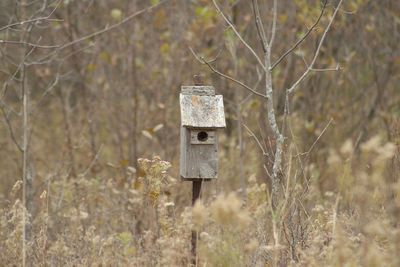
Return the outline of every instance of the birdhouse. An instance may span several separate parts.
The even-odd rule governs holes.
[[[217,130],[226,127],[223,100],[222,95],[215,95],[215,89],[211,86],[182,86],[180,96],[181,126],[181,140],[180,175],[184,180],[196,181],[197,180],[208,180],[217,178],[218,170],[218,139]]]

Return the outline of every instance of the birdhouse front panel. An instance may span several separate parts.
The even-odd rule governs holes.
[[[190,142],[192,145],[195,144],[203,145],[210,144],[216,144],[216,131],[214,130],[198,129],[200,130],[192,129],[190,131]]]
[[[216,130],[190,129],[182,127],[181,138],[181,177],[184,179],[192,180],[197,179],[212,179],[217,178],[218,162],[218,155]]]

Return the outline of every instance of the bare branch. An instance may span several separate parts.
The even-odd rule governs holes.
[[[43,45],[37,44],[26,42],[15,41],[5,40],[0,40],[0,44],[5,44],[20,45],[34,47],[36,48],[49,49],[59,48],[61,46],[57,45]]]
[[[341,69],[340,65],[338,63],[335,68],[312,68],[309,70],[316,72],[324,72],[337,71]]]
[[[218,14],[220,14],[220,15],[230,27],[239,39],[249,50],[254,56],[258,62],[262,67],[264,70],[265,71],[267,70],[265,66],[260,58],[250,45],[245,41],[236,29],[235,27],[230,21],[224,14],[221,10],[219,6],[217,4],[215,0],[212,0],[214,5],[216,9]]]
[[[266,41],[265,31],[262,23],[260,14],[257,0],[252,0],[252,4],[254,15],[257,32],[260,39],[261,44],[263,49],[263,52],[266,53],[268,48],[268,43],[264,41]]]
[[[257,136],[256,136],[246,124],[242,123],[242,124],[246,129],[249,133],[252,138],[253,136],[253,138],[256,142],[261,150],[264,156],[269,155],[265,150]]]
[[[154,9],[168,1],[169,0],[163,0],[158,3],[136,12],[130,15],[121,21],[110,26],[107,26],[103,29],[92,33],[67,43],[60,45],[58,45],[56,49],[39,60],[34,62],[32,62],[26,63],[29,65],[39,64],[43,64],[49,62],[53,56],[54,57],[59,52],[64,49],[79,43],[100,35],[108,32],[130,21],[136,17],[142,14],[150,11]],[[82,49],[77,50],[80,51],[84,50],[89,47],[93,46],[93,44],[90,44],[90,45]],[[74,53],[71,54],[75,54],[75,51]]]
[[[42,21],[61,21],[63,20],[56,19],[52,19],[50,18],[59,6],[61,4],[62,0],[60,0],[56,5],[54,9],[49,13],[49,15],[36,18],[18,22],[10,24],[7,25],[1,28],[0,27],[0,32],[13,27],[17,26],[21,26],[26,24],[35,23]]]
[[[300,45],[309,35],[315,28],[317,26],[321,19],[323,15],[327,4],[327,0],[325,0],[325,1],[321,10],[321,12],[317,20],[311,27],[295,44],[287,51],[271,66],[270,70],[272,70],[288,55]]]
[[[2,110],[7,127],[10,133],[11,138],[14,143],[20,152],[23,152],[23,148],[22,147],[17,140],[12,126],[9,117],[9,112],[6,111],[7,107],[4,105],[0,103],[0,109]]]
[[[49,15],[49,16],[32,19],[23,21],[10,24],[7,25],[1,28],[0,27],[0,32],[13,27],[18,26],[22,26],[26,24],[42,21],[60,22],[64,20],[56,19],[52,19],[48,18],[52,15]]]
[[[102,151],[103,145],[100,145],[100,147],[97,152],[94,156],[92,160],[88,166],[85,170],[85,171],[78,175],[81,177],[85,177],[87,174],[92,168],[95,163],[98,159],[101,151]]]
[[[277,0],[274,0],[273,15],[273,23],[272,25],[271,36],[269,45],[269,49],[271,49],[273,43],[275,38],[276,33],[276,29],[277,13]]]
[[[142,14],[150,11],[167,2],[169,0],[163,0],[156,4],[149,7],[145,8],[130,15],[119,22],[110,26],[107,26],[103,29],[93,33],[87,35],[70,42],[63,45],[58,50],[62,50],[70,46],[81,42],[86,40],[97,36],[112,30],[128,22],[134,18]]]
[[[190,51],[199,62],[206,65],[210,68],[210,70],[224,78],[234,82],[238,84],[252,93],[258,96],[266,98],[265,97],[267,96],[263,94],[256,91],[247,85],[238,80],[235,79],[227,75],[222,73],[214,68],[211,64],[202,57],[200,57],[195,53],[191,47],[189,47]]]
[[[272,179],[272,176],[269,171],[266,165],[264,164],[263,163],[263,167],[269,178]]]
[[[5,85],[9,83],[10,81],[14,80],[18,80],[16,78],[18,74],[22,69],[22,68],[26,66],[26,64],[25,63],[29,56],[34,52],[35,48],[36,47],[31,47],[29,51],[24,55],[24,57],[19,64],[18,64],[16,69],[12,75],[5,83]]]
[[[313,68],[310,66],[309,66],[304,57],[303,55],[302,57],[303,61],[306,67],[306,68],[310,68],[310,71],[318,72],[322,72],[337,71],[341,68],[339,64],[335,65],[337,66],[333,68]]]
[[[310,153],[313,149],[317,143],[320,139],[331,124],[333,122],[333,118],[331,118],[327,124],[317,138],[311,146],[308,151],[301,153],[299,154],[302,155],[306,155],[310,154]]]
[[[58,74],[57,72],[56,77],[52,83],[47,88],[40,97],[35,106],[36,107],[33,107],[30,113],[35,113],[36,110],[40,105],[46,96],[55,88],[59,81],[60,77],[59,72]]]
[[[307,75],[312,70],[317,58],[318,58],[322,45],[327,35],[328,31],[329,31],[338,12],[343,1],[344,0],[340,0],[330,20],[328,25],[325,30],[318,45],[317,49],[314,55],[312,62],[300,78],[287,90],[289,94],[294,92],[296,88],[300,83]]]

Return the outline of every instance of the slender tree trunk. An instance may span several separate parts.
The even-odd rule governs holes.
[[[274,134],[276,144],[275,145],[275,155],[274,160],[271,177],[271,188],[272,205],[275,209],[279,203],[279,195],[281,178],[280,176],[282,161],[283,148],[284,138],[280,131],[276,121],[276,117],[273,98],[272,73],[270,71],[266,71],[266,85],[267,107],[267,116],[270,128],[271,128]],[[270,54],[270,47],[265,54],[265,66],[267,70],[271,67]]]
[[[21,81],[22,103],[22,174],[23,184],[22,201],[23,207],[27,210],[24,210],[23,215],[22,252],[22,267],[26,266],[27,255],[26,250],[31,237],[31,227],[28,219],[33,213],[33,182],[34,178],[31,170],[29,154],[29,139],[30,135],[29,120],[29,107],[30,101],[29,97],[30,92],[26,79],[26,66],[25,62],[32,50],[28,48],[24,51],[21,66]],[[29,42],[30,37],[33,26],[32,24],[27,26],[22,38],[23,41]],[[22,8],[21,18],[25,19],[29,17],[26,5],[26,0],[21,2]]]
[[[136,58],[137,54],[136,49],[136,39],[137,41],[135,30],[136,25],[131,28],[130,39],[129,41],[132,41],[130,46],[131,48],[131,55],[129,67],[130,69],[129,77],[131,77],[130,81],[129,90],[130,98],[133,103],[130,105],[133,118],[130,120],[129,127],[129,164],[135,167],[136,171],[138,169],[137,162],[137,156],[138,158],[137,149],[138,149],[137,144],[138,117],[138,84],[136,62]],[[132,10],[137,10],[137,5],[136,0],[133,0],[131,4],[132,6]]]
[[[242,127],[243,120],[241,107],[241,103],[237,99],[237,105],[236,109],[237,113],[237,128],[238,132],[239,152],[239,170],[240,180],[242,192],[242,197],[245,202],[247,199],[247,184],[245,175],[244,170],[244,164],[243,164],[245,160],[244,155],[244,151],[243,130],[243,125]]]
[[[28,89],[25,85],[25,66],[24,62],[21,68],[22,80],[22,97],[23,119],[22,126],[23,130],[22,139],[23,139],[22,146],[23,149],[22,154],[22,169],[23,187],[22,198],[23,206],[27,209],[23,213],[23,229],[22,262],[22,266],[26,266],[26,244],[30,238],[30,230],[29,223],[27,220],[27,214],[32,206],[31,202],[32,192],[32,177],[29,176],[28,171],[28,166],[29,162],[28,155],[28,141],[29,133],[28,106],[29,100]]]
[[[92,159],[97,155],[97,149],[95,137],[95,131],[94,127],[92,110],[90,106],[89,99],[89,89],[85,83],[85,78],[81,71],[81,67],[79,63],[81,61],[78,55],[74,53],[71,58],[72,58],[72,63],[73,67],[79,78],[77,83],[80,90],[82,92],[81,97],[83,108],[85,114],[87,119],[89,138]],[[78,31],[76,23],[71,20],[71,5],[68,5],[67,12],[67,21],[70,26],[65,30],[68,34],[69,40],[71,43],[74,39],[74,36],[78,36]],[[71,45],[71,50],[74,51],[75,49],[75,45]]]
[[[64,95],[64,91],[60,88],[59,95],[61,103],[63,117],[64,119],[64,126],[66,134],[69,163],[71,168],[71,171],[68,177],[75,177],[76,175],[76,171],[75,158],[73,148],[73,141],[70,118],[68,101],[69,97]]]

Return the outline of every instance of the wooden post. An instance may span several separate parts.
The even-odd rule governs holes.
[[[192,254],[192,265],[197,266],[197,242],[198,234],[196,230],[192,230],[191,248]],[[197,181],[193,181],[192,188],[192,206],[194,207],[196,201],[199,199],[201,190],[202,182],[201,180]]]

